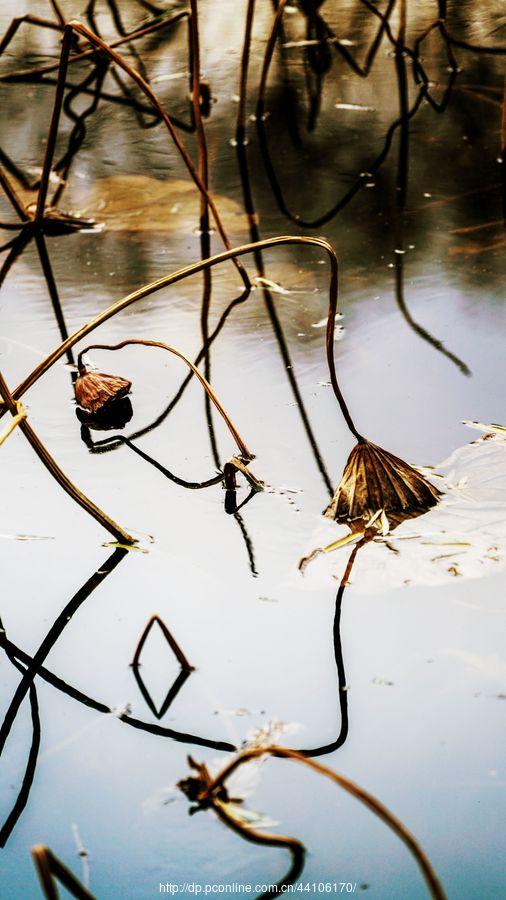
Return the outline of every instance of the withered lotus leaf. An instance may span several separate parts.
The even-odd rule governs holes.
[[[131,388],[131,382],[121,377],[97,372],[85,372],[76,379],[74,388],[76,401],[79,406],[92,413],[102,410],[113,401],[121,398],[128,394]]]
[[[330,504],[323,513],[326,517],[340,521],[347,521],[359,519],[368,519],[381,509],[387,514],[413,514],[420,513],[437,504],[441,495],[437,488],[433,485],[416,469],[399,458],[366,440],[356,444],[350,454],[341,480]]]

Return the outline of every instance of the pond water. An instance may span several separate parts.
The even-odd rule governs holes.
[[[482,523],[467,530],[469,551],[493,523],[495,552],[466,569],[455,542],[434,555],[429,574],[398,542],[399,577],[380,562],[395,555],[386,545],[360,548],[341,602],[340,630],[335,628],[336,593],[351,550],[335,550],[331,570],[298,573],[298,560],[314,547],[322,515],[354,443],[333,394],[325,357],[328,263],[322,250],[300,244],[269,248],[259,258],[242,257],[252,279],[261,273],[275,285],[268,291],[257,281],[247,300],[233,307],[201,367],[255,457],[250,469],[267,485],[234,514],[225,512],[222,483],[198,491],[182,484],[210,480],[237,449],[194,377],[173,405],[187,373],[179,359],[146,347],[90,351],[88,359],[100,369],[132,379],[133,416],[121,432],[81,428],[73,398],[73,357],[62,357],[24,396],[30,423],[68,476],[109,515],[140,539],[136,551],[116,549],[107,533],[56,485],[18,428],[2,446],[1,619],[9,642],[0,648],[0,713],[7,723],[23,669],[41,646],[43,669],[24,693],[4,743],[0,771],[0,894],[10,900],[41,896],[29,848],[44,843],[81,878],[83,858],[94,897],[139,900],[160,894],[159,884],[248,885],[274,884],[289,867],[286,851],[245,842],[206,811],[190,817],[188,802],[173,786],[189,772],[186,756],[219,765],[256,730],[276,721],[289,725],[279,742],[306,752],[376,795],[417,836],[451,899],[504,897],[505,694],[504,513],[496,464],[478,467],[478,482],[489,486],[488,500],[470,490]],[[504,57],[455,46],[459,69],[446,99],[449,66],[445,43],[434,29],[420,49],[434,101],[448,103],[440,113],[424,99],[406,127],[396,127],[386,159],[374,170],[390,127],[400,116],[396,58],[385,35],[367,78],[361,78],[333,48],[320,76],[309,66],[304,15],[289,4],[268,77],[264,122],[255,122],[255,103],[274,8],[267,0],[257,2],[251,45],[245,147],[234,141],[246,4],[244,0],[200,1],[201,69],[213,97],[205,124],[212,192],[233,246],[277,235],[324,235],[339,258],[339,327],[335,343],[339,383],[361,432],[407,461],[432,467],[480,436],[462,422],[504,423],[501,113]],[[198,194],[162,123],[103,96],[89,119],[59,207],[81,211],[105,227],[45,238],[52,278],[33,239],[6,269],[0,295],[0,370],[12,389],[66,336],[123,296],[202,257]],[[349,882],[371,898],[419,898],[428,894],[414,861],[400,841],[362,805],[307,769],[284,759],[266,762],[247,806],[276,820],[275,832],[297,836],[309,850],[298,884]],[[243,285],[233,264],[213,268],[209,298],[201,273],[158,291],[111,319],[75,348],[138,338],[167,342],[193,359]],[[37,198],[19,179],[41,167],[54,95],[54,71],[47,80],[0,81],[3,164],[26,203]],[[135,43],[159,99],[178,122],[190,122],[185,22]],[[318,10],[352,56],[363,61],[380,22],[362,2],[327,2]],[[456,39],[478,46],[500,46],[500,4],[448,3],[448,26]],[[58,61],[59,33],[24,24],[0,59],[0,74]],[[141,653],[143,693],[130,663],[152,614],[163,620],[195,670],[185,679],[161,631],[154,626]],[[49,2],[4,0],[0,12],[2,34],[14,15],[54,16]],[[408,8],[408,43],[411,47],[438,14],[435,2]],[[125,0],[120,8],[129,31],[152,15],[139,3]],[[108,41],[118,34],[106,2],[99,2],[95,23]],[[361,177],[360,190],[327,221],[313,227]],[[64,153],[73,123],[66,111],[60,128],[56,159]],[[62,0],[64,15],[85,21],[82,4]],[[86,60],[69,70],[69,83],[83,81],[91,64]],[[417,98],[410,57],[405,57],[411,107]],[[124,98],[109,71],[102,90]],[[195,134],[179,131],[195,161]],[[239,474],[238,505],[249,496],[248,484]],[[328,542],[347,532],[343,526],[327,525]],[[1,221],[17,218],[2,196]],[[91,96],[80,94],[72,108],[81,112]],[[256,216],[248,220],[245,198],[250,192]],[[131,44],[119,50],[138,67]],[[75,827],[89,856],[79,858]],[[221,252],[220,236],[212,233],[211,252]],[[121,77],[138,104],[145,100]]]

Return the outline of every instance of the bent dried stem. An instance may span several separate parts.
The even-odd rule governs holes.
[[[57,482],[72,499],[85,510],[119,541],[128,545],[136,543],[136,539],[110,518],[84,494],[74,485],[58,465],[30,425],[25,417],[21,417],[18,422],[18,426],[43,464]],[[0,395],[14,418],[19,415],[18,404],[11,393],[3,376],[0,371]]]
[[[256,829],[249,825],[244,825],[229,813],[226,803],[216,802],[212,808],[215,813],[225,825],[245,839],[258,845],[286,849],[290,852],[292,859],[290,869],[277,884],[263,893],[259,897],[276,896],[283,891],[284,887],[293,883],[300,875],[303,870],[306,850],[304,844],[296,838],[270,833]]]
[[[93,349],[101,349],[115,351],[130,345],[136,345],[159,348],[167,351],[175,355],[185,363],[193,372],[198,379],[208,396],[224,420],[238,447],[241,455],[244,459],[248,461],[254,458],[254,454],[250,452],[230,418],[218,399],[214,391],[211,386],[192,362],[180,351],[162,342],[142,339],[127,339],[115,345],[99,344],[91,345],[81,351],[78,356],[78,367],[81,372],[84,367],[82,361],[83,355]]]
[[[241,766],[248,762],[266,756],[284,759],[291,759],[309,767],[318,773],[328,778],[348,793],[353,796],[390,828],[407,847],[414,858],[424,878],[431,896],[437,900],[445,900],[445,894],[437,876],[428,858],[415,837],[397,817],[383,804],[370,793],[344,776],[321,764],[302,755],[298,752],[281,746],[264,747],[256,748],[239,753],[232,761],[228,763],[198,798],[200,802],[213,802],[213,798],[225,785],[228,778]]]
[[[234,257],[248,254],[275,246],[294,245],[314,246],[323,249],[327,254],[330,266],[328,318],[326,336],[326,354],[333,389],[348,427],[358,440],[364,440],[356,429],[338,384],[334,356],[334,338],[335,324],[338,307],[338,260],[332,245],[322,238],[306,236],[280,236],[240,246],[189,265],[141,288],[121,299],[99,314],[64,341],[35,368],[13,392],[14,399],[18,399],[63,355],[73,346],[105,322],[135,302],[164,288]],[[6,410],[0,409],[0,418]]]

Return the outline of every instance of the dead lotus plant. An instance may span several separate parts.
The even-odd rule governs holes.
[[[173,354],[183,361],[197,378],[209,398],[223,419],[236,443],[239,452],[238,456],[233,456],[227,466],[243,473],[258,489],[262,485],[247,468],[249,462],[254,458],[254,454],[250,451],[209,383],[194,364],[179,350],[159,341],[131,338],[114,345],[95,344],[83,349],[78,356],[78,364],[79,376],[75,383],[75,396],[77,404],[90,413],[102,415],[113,410],[115,405],[123,399],[130,390],[132,382],[122,377],[89,371],[83,361],[83,356],[91,350],[101,350],[116,351],[128,346],[135,345],[161,349]]]
[[[102,324],[137,301],[195,274],[211,269],[222,262],[277,246],[313,246],[324,250],[328,256],[330,267],[328,296],[329,300],[326,335],[326,354],[332,387],[345,421],[357,442],[350,455],[343,476],[338,485],[333,499],[324,514],[342,521],[370,520],[371,515],[382,512],[386,515],[414,516],[437,504],[441,493],[424,477],[420,471],[364,438],[356,428],[338,383],[334,355],[334,339],[338,302],[338,260],[332,245],[322,238],[303,236],[279,236],[229,249],[180,269],[138,289],[115,303],[85,324],[50,353],[12,392],[13,401],[18,401],[31,386],[68,350]],[[144,342],[167,349],[183,359],[203,385],[216,406],[217,402],[210,386],[193,364],[178,351],[156,342]],[[246,459],[252,458],[227,417],[225,421],[238,443],[241,455]],[[217,407],[223,417],[227,415],[219,403]],[[0,403],[0,418],[7,411]],[[128,341],[115,347],[125,346]]]
[[[235,808],[242,802],[241,798],[232,798],[227,789],[227,780],[245,764],[268,757],[292,760],[310,768],[315,772],[325,777],[359,801],[393,831],[396,836],[404,843],[413,857],[425,881],[430,896],[439,900],[445,900],[445,894],[433,866],[416,838],[388,808],[363,788],[342,775],[292,749],[276,745],[245,747],[227,762],[218,774],[213,776],[206,765],[198,763],[190,756],[188,760],[192,774],[179,782],[178,787],[193,805],[189,813],[202,809],[211,809],[226,825],[249,841],[266,846],[279,846],[289,850],[293,861],[290,870],[273,890],[268,890],[263,896],[283,892],[283,886],[293,882],[302,871],[305,849],[303,844],[295,838],[266,833],[250,824],[247,817],[238,815]]]
[[[358,442],[351,451],[341,479],[331,502],[324,511],[325,516],[340,522],[356,522],[360,520],[368,521],[377,513],[383,511],[387,516],[409,516],[423,513],[438,502],[441,492],[424,477],[422,473],[393,454],[360,437]]]
[[[92,414],[106,411],[114,402],[123,398],[130,392],[131,382],[121,377],[98,372],[88,371],[85,366],[80,364],[78,377],[75,382],[74,387],[76,402],[81,408]]]

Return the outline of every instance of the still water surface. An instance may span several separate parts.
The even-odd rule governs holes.
[[[66,359],[53,367],[25,397],[31,423],[69,476],[117,521],[141,537],[142,552],[116,553],[110,572],[65,623],[44,664],[51,673],[96,702],[166,731],[153,734],[76,700],[41,677],[35,680],[42,732],[30,799],[0,855],[1,896],[16,900],[40,896],[29,847],[45,842],[79,875],[74,823],[90,856],[91,889],[97,897],[142,900],[158,893],[159,882],[273,883],[287,866],[283,852],[246,844],[206,813],[189,818],[187,801],[170,789],[187,771],[186,754],[212,762],[271,719],[301,726],[283,741],[302,750],[321,748],[320,760],[373,792],[412,829],[433,862],[449,897],[461,900],[504,896],[504,576],[499,562],[478,579],[443,574],[437,585],[418,583],[415,559],[409,585],[360,587],[369,547],[359,552],[342,604],[341,633],[349,727],[345,736],[332,641],[337,580],[306,581],[296,571],[353,444],[328,384],[324,352],[327,264],[317,249],[289,246],[264,252],[265,276],[283,288],[266,297],[259,287],[231,313],[209,356],[212,385],[256,456],[252,469],[269,484],[234,516],[225,514],[222,485],[194,491],[175,483],[124,443],[99,454],[83,440]],[[501,275],[501,58],[459,50],[460,71],[443,115],[424,103],[411,124],[406,212],[397,211],[398,140],[381,168],[333,219],[311,231],[284,217],[272,191],[255,122],[248,120],[247,166],[262,236],[322,233],[336,249],[340,265],[341,334],[336,350],[340,383],[358,425],[371,439],[415,464],[434,465],[478,436],[461,421],[504,422],[504,313]],[[68,333],[125,294],[199,258],[198,199],[163,127],[142,129],[131,109],[103,101],[87,124],[87,136],[71,170],[63,208],[82,208],[106,228],[47,240]],[[385,40],[368,79],[359,79],[337,55],[322,85],[321,109],[310,133],[303,49],[275,53],[269,80],[264,135],[289,210],[309,221],[324,214],[379,154],[388,128],[399,114],[394,60]],[[18,431],[2,446],[1,615],[9,640],[32,656],[71,597],[115,554],[103,530],[56,487]],[[309,849],[302,881],[349,881],[374,898],[423,898],[426,890],[406,849],[371,814],[313,774],[285,761],[270,761],[248,805],[280,822],[279,833],[296,835]],[[234,245],[250,240],[234,134],[245,3],[201,1],[202,69],[214,96],[207,127],[212,190]],[[33,241],[10,269],[0,292],[0,367],[14,387],[61,338]],[[209,479],[232,453],[232,438],[214,414],[211,434],[202,391],[193,380],[169,416],[133,444],[187,482]],[[92,339],[112,344],[129,337],[166,341],[194,358],[201,347],[202,276],[196,276],[141,301],[96,331]],[[153,350],[131,346],[115,354],[94,350],[89,357],[101,369],[131,378],[134,414],[123,434],[144,430],[169,404],[186,374],[178,360]],[[129,663],[151,614],[161,616],[195,668],[159,722],[140,691]],[[22,170],[41,165],[54,88],[50,85],[0,82],[2,147]],[[141,51],[155,88],[171,113],[188,121],[185,30],[180,27],[169,38],[146,41]],[[33,734],[29,698],[24,699],[0,761],[0,811],[4,822],[19,793]],[[142,676],[158,709],[180,670],[155,628],[142,657]],[[53,60],[58,55],[58,36],[25,26],[1,60],[2,72]],[[327,19],[362,58],[377,26],[361,4],[323,4]],[[450,5],[455,34],[477,44],[499,43],[494,3]],[[236,270],[228,263],[213,273],[209,331],[242,286]],[[249,116],[253,111],[272,8],[258,2],[251,55]],[[433,34],[422,54],[439,99],[448,74],[444,46]],[[2,653],[0,704],[6,711],[21,675]],[[421,3],[408,21],[414,39],[431,22],[434,4]],[[21,5],[4,0],[0,12],[2,32]],[[300,40],[298,15],[287,15],[286,42]],[[124,3],[128,26],[140,21],[137,3]],[[48,15],[43,1],[22,4],[22,10]],[[79,4],[63,2],[67,15],[83,16]],[[109,17],[100,15],[104,35],[114,35]],[[349,550],[335,560],[341,576]],[[2,200],[2,218],[12,220],[12,210]],[[93,441],[114,433],[90,432]],[[183,136],[194,154],[194,135]]]

